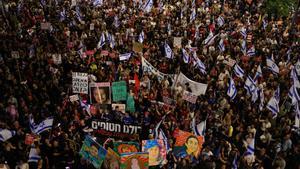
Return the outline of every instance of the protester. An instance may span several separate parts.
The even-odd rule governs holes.
[[[300,98],[298,93],[300,68],[299,53],[299,25],[292,24],[295,20],[293,12],[287,17],[265,14],[265,1],[239,0],[235,1],[211,0],[177,0],[171,1],[153,0],[107,1],[59,0],[25,1],[5,0],[0,3],[1,13],[0,74],[0,167],[5,168],[81,168],[93,168],[92,164],[80,156],[79,152],[86,135],[93,137],[101,145],[110,137],[100,136],[91,127],[91,120],[96,119],[128,125],[140,125],[142,133],[123,140],[140,142],[152,138],[158,138],[158,131],[163,131],[170,149],[167,154],[167,163],[156,167],[175,168],[300,168],[299,116],[299,104]],[[113,98],[108,91],[95,87],[94,93],[81,93],[73,102],[69,97],[75,94],[72,81],[72,72],[88,73],[89,83],[126,81],[127,100],[116,101],[117,104],[126,104],[126,112],[122,113],[117,107],[113,112],[110,107],[100,107],[104,104],[112,104]],[[173,151],[176,146],[174,132],[177,128],[205,138],[199,158],[179,157]],[[139,165],[139,160],[133,160],[130,165]],[[197,134],[196,128],[204,131]],[[31,140],[26,134],[34,136]]]

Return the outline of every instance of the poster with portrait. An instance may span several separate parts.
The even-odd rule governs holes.
[[[106,157],[103,165],[105,169],[119,169],[120,167],[120,156],[114,151],[110,148],[108,148],[107,151]]]
[[[139,152],[139,143],[137,142],[115,142],[113,143],[114,145],[114,151],[118,153],[118,154],[127,153]]]
[[[125,114],[126,106],[125,104],[112,104],[112,111],[124,113],[122,114]],[[117,112],[116,114],[118,114]]]
[[[144,152],[138,152],[134,153],[125,153],[121,155],[121,165],[120,169],[148,169],[149,154]]]
[[[183,158],[187,157],[194,158],[198,158],[202,148],[202,144],[204,143],[204,139],[203,136],[197,136],[189,132],[184,131],[177,129],[176,129],[173,134],[173,135],[176,139],[173,152],[176,157],[179,158]]]
[[[81,149],[79,153],[81,156],[82,157],[91,163],[92,163],[95,168],[100,168],[106,156],[107,152],[106,150],[95,141],[89,136],[86,136],[83,144]]]
[[[143,140],[142,143],[142,151],[144,152],[148,152],[149,154],[149,166],[153,166],[165,164],[166,160],[166,149],[164,143],[162,139],[156,139],[152,140]]]
[[[98,116],[99,117],[105,114],[111,114],[111,105],[107,104],[94,104],[90,106],[91,115],[92,113],[94,116]],[[104,118],[103,116],[102,118]]]
[[[100,83],[91,83],[89,87],[90,87],[90,100],[91,104],[111,104],[111,95],[110,82],[102,82]]]

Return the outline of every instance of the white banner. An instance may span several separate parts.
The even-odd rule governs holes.
[[[186,83],[188,83],[191,90],[192,90],[192,94],[197,96],[206,94],[207,84],[200,83],[193,81],[189,79],[182,73],[180,73],[176,78],[176,82],[175,82],[173,87],[177,86],[178,84],[184,87]]]
[[[73,72],[72,75],[72,83],[73,93],[79,93],[88,94],[88,75],[87,73]]]
[[[194,104],[195,104],[197,100],[197,96],[192,93],[188,92],[189,91],[184,91],[183,94],[182,99]]]
[[[144,73],[146,73],[153,74],[157,76],[159,81],[161,81],[165,78],[171,77],[171,79],[174,79],[174,74],[165,74],[161,72],[154,67],[143,57],[142,58],[142,68]]]

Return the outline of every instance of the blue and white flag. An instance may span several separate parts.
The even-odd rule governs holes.
[[[258,91],[260,99],[259,110],[262,111],[264,106],[264,95],[263,88],[260,88],[262,89],[258,89],[260,90]]]
[[[292,85],[289,91],[288,96],[290,97],[292,101],[292,105],[296,105],[296,103],[300,101],[300,96],[295,85]]]
[[[48,118],[43,121],[39,124],[35,126],[34,134],[35,132],[35,134],[39,134],[45,131],[52,129],[53,123],[53,119],[54,121],[53,117],[49,117],[51,118]]]
[[[214,39],[218,36],[218,34],[214,36],[212,32],[210,31],[209,35],[208,36],[204,41],[204,45],[207,46],[212,45],[214,43]]]
[[[292,68],[290,75],[291,79],[292,77],[293,83],[296,87],[296,88],[300,88],[300,83],[298,77],[298,75],[295,68],[296,67]]]
[[[0,141],[3,142],[4,142],[11,138],[15,135],[16,135],[16,132],[12,130],[4,129],[0,129]]]
[[[206,68],[203,62],[197,57],[196,52],[195,50],[193,53],[194,61],[194,65],[192,66],[199,68],[201,72],[201,73],[206,74],[207,72],[206,73]]]
[[[196,9],[194,8],[193,7],[192,12],[190,16],[190,22],[193,22],[196,18]]]
[[[29,155],[28,162],[33,162],[38,163],[38,162],[41,158],[37,151],[37,150],[34,145],[32,145],[30,150]]]
[[[103,5],[103,0],[94,0],[93,2],[93,6],[98,7]]]
[[[273,73],[278,74],[279,72],[279,68],[272,58],[267,58],[267,61],[266,59],[268,69],[270,69]]]
[[[218,46],[219,50],[222,52],[226,51],[225,50],[225,46],[223,40],[224,39],[220,39]]]
[[[97,49],[102,48],[105,44],[106,38],[105,40],[105,35],[106,34],[102,33],[100,39],[100,40],[97,45]]]
[[[286,64],[288,64],[289,63],[291,58],[290,59],[291,55],[291,51],[292,52],[291,48],[289,48],[286,54],[287,56]]]
[[[243,78],[244,74],[244,70],[236,63],[234,67],[234,72],[237,77]]]
[[[230,98],[232,100],[236,97],[237,93],[237,90],[234,83],[234,81],[230,76],[229,84],[227,92],[227,94]]]
[[[232,162],[232,169],[238,169],[238,165],[237,154],[235,154],[235,156]]]
[[[224,18],[221,16],[220,15],[217,19],[217,23],[219,27],[223,26],[225,22]]]
[[[153,135],[154,139],[158,139],[159,137],[159,128],[161,124],[165,121],[166,115],[164,115],[160,121],[159,120],[159,124],[158,122],[157,124],[153,131]]]
[[[247,90],[247,94],[249,95],[253,95],[256,93],[253,93],[258,91],[256,89],[257,87],[255,83],[252,78],[248,76],[246,80],[244,88]]]
[[[144,32],[143,31],[139,34],[138,41],[141,43],[143,43],[144,39]]]
[[[268,25],[268,23],[264,18],[262,22],[263,22],[263,29],[265,30]]]
[[[126,53],[124,54],[120,54],[119,57],[120,61],[127,60],[131,57],[132,53]]]
[[[253,45],[247,52],[247,56],[249,56],[250,57],[255,56],[255,48]]]
[[[153,0],[147,0],[147,1],[144,6],[143,10],[145,13],[149,13],[151,10],[153,6]]]
[[[192,0],[192,8],[195,8],[196,5],[195,0]]]
[[[254,104],[255,103],[259,96],[259,92],[258,94],[259,90],[257,86],[253,92],[252,91],[252,96],[251,100]]]
[[[174,58],[173,57],[173,54],[172,50],[168,44],[166,42],[164,45],[166,57],[170,59]]]
[[[255,149],[255,140],[253,137],[250,142],[247,146],[247,149],[244,155],[246,156],[250,155],[254,155]]]
[[[262,77],[262,72],[260,64],[257,68],[257,70],[253,80],[254,80],[255,84],[257,82],[258,78]]]
[[[296,112],[295,117],[295,123],[294,128],[299,129],[300,125],[300,113],[299,102],[297,102],[295,106],[295,114]]]
[[[162,139],[166,148],[168,154],[169,151],[171,151],[170,145],[168,141],[168,139],[162,129],[161,130],[160,128],[159,133],[158,139]]]
[[[114,48],[116,44],[115,43],[115,38],[112,34],[111,37],[110,47],[113,49]]]
[[[117,28],[121,25],[120,24],[119,20],[117,16],[115,16],[114,19],[113,25]]]
[[[203,121],[196,125],[196,120],[195,116],[192,120],[192,130],[196,136],[203,136],[203,137],[205,136],[206,124],[206,120]]]
[[[241,44],[241,52],[245,55],[247,53],[246,40],[243,40]]]
[[[272,113],[273,118],[276,118],[278,113],[279,113],[279,109],[280,95],[280,90],[279,86],[275,92],[274,92],[273,96],[269,101],[267,104],[267,109],[269,109]]]
[[[158,2],[159,11],[160,13],[163,12],[164,9],[163,8],[164,4],[163,4],[162,0],[160,0],[159,4]]]
[[[244,28],[241,28],[240,32],[244,39],[248,38],[247,37],[247,32],[246,28],[242,27]]]
[[[66,12],[64,7],[63,9],[60,13],[60,21],[64,21],[66,18]]]
[[[189,63],[190,59],[190,57],[187,52],[183,47],[182,49],[182,53],[183,59],[185,63]]]
[[[75,9],[75,14],[78,20],[81,22],[83,21],[82,17],[79,6],[76,6]]]

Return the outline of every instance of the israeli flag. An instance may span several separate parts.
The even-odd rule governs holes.
[[[203,62],[197,57],[196,52],[196,51],[193,52],[194,62],[194,66],[195,66],[200,69],[201,73],[206,74],[207,72],[206,73],[206,68]]]
[[[254,155],[255,149],[255,142],[254,138],[252,138],[250,143],[247,145],[247,149],[244,155],[246,156],[250,155]]]
[[[255,48],[253,45],[247,52],[247,56],[249,56],[250,57],[255,56]]]
[[[16,132],[11,130],[5,129],[0,129],[0,141],[3,142],[4,142],[11,138],[15,135],[16,135]]]
[[[264,94],[263,89],[259,89],[258,93],[259,92],[260,99],[259,110],[262,111],[264,106]]]
[[[195,0],[192,0],[192,8],[195,8],[196,4],[195,5]]]
[[[295,68],[296,67],[292,68],[290,75],[290,76],[293,80],[293,84],[297,87],[295,88],[300,88],[300,83],[298,77],[298,75]]]
[[[37,163],[41,158],[37,151],[37,150],[34,145],[32,145],[29,153],[29,157],[28,162],[33,162]]]
[[[244,39],[248,38],[247,37],[247,32],[246,28],[242,27],[244,28],[241,28],[240,32]]]
[[[160,121],[156,126],[153,131],[153,135],[154,139],[158,139],[159,137],[159,128],[161,124],[165,121],[166,115],[164,115]]]
[[[110,44],[112,40],[112,35],[110,33],[106,32],[107,42]]]
[[[145,13],[149,13],[151,10],[153,6],[153,0],[148,0],[144,6],[143,10]]]
[[[115,43],[115,38],[112,34],[111,38],[110,47],[113,49],[114,48],[116,44]]]
[[[131,56],[131,53],[126,53],[124,54],[120,54],[119,57],[120,61],[128,60]]]
[[[248,76],[246,80],[244,88],[247,90],[247,94],[250,95],[256,94],[254,92],[258,91],[255,89],[257,88],[255,83],[252,78]]]
[[[190,16],[190,22],[193,22],[196,18],[196,11],[194,7],[192,10],[192,12]]]
[[[66,12],[64,7],[63,9],[60,13],[60,21],[64,21],[66,18]]]
[[[182,53],[183,59],[185,63],[189,63],[190,59],[190,58],[186,50],[182,48]]]
[[[278,74],[279,72],[279,68],[276,63],[275,63],[273,59],[270,58],[266,58],[268,59],[266,60],[268,69],[270,69],[273,73]]]
[[[254,104],[258,98],[258,91],[259,91],[257,87],[256,87],[254,91],[252,92],[252,96],[251,100]]]
[[[300,125],[300,111],[299,104],[297,101],[295,109],[296,114],[295,117],[295,123],[294,127],[297,129],[299,129]]]
[[[290,57],[292,50],[289,48],[286,54],[287,56],[286,64],[290,62]]]
[[[102,48],[105,44],[105,39],[106,41],[105,36],[105,35],[103,32],[100,38],[100,40],[97,45],[97,49]]]
[[[80,22],[82,22],[82,18],[79,6],[76,6],[75,9],[75,14],[77,18]]]
[[[35,127],[34,133],[37,134],[39,134],[47,130],[52,129],[53,123],[53,119],[54,121],[53,117],[48,118],[46,119],[36,126]]]
[[[218,36],[218,34],[214,36],[212,32],[210,31],[209,35],[208,36],[204,41],[204,45],[207,46],[212,45],[214,43],[214,39]]]
[[[255,84],[257,82],[258,78],[262,77],[262,72],[260,64],[257,68],[257,70],[253,80],[254,80]]]
[[[272,113],[273,118],[276,118],[278,113],[279,113],[279,107],[280,95],[280,91],[279,86],[276,91],[274,93],[272,98],[271,98],[267,104],[267,106],[266,106],[268,110],[270,110]]]
[[[166,42],[164,45],[166,57],[170,59],[174,58],[173,57],[173,54],[172,50],[168,44]]]
[[[159,12],[162,12],[163,11],[163,7],[164,5],[162,1],[163,0],[161,0],[158,5],[159,9]]]
[[[300,101],[300,96],[295,85],[292,85],[289,91],[288,95],[291,99],[292,101],[292,105],[294,105],[298,102]]]
[[[220,15],[217,19],[217,23],[219,27],[223,26],[225,22],[224,18],[221,16]]]
[[[218,46],[220,51],[223,52],[225,51],[225,46],[223,40],[224,39],[220,39],[219,44]]]
[[[227,94],[230,98],[232,100],[236,97],[237,93],[237,90],[234,83],[233,79],[230,77],[229,84],[227,92]]]
[[[244,70],[236,63],[234,67],[234,72],[237,77],[243,78],[244,74]]]
[[[300,73],[300,60],[298,60],[295,65],[295,67],[294,65],[297,75],[299,75]]]
[[[168,154],[169,151],[171,151],[170,145],[169,144],[168,139],[162,129],[159,130],[159,134],[158,138],[163,140],[165,146]]]
[[[32,133],[33,132],[34,134],[36,126],[36,125],[33,118],[32,114],[30,114],[29,117],[29,125]]]
[[[93,5],[93,6],[98,7],[103,5],[103,0],[94,0]]]
[[[144,39],[144,32],[142,31],[139,35],[138,41],[141,43],[143,43]]]
[[[264,18],[262,22],[263,22],[263,29],[265,30],[268,25],[268,23]]]
[[[246,45],[246,41],[244,39],[241,44],[241,52],[244,54],[248,53],[245,51],[247,50]]]
[[[192,121],[192,129],[195,135],[198,136],[203,136],[203,137],[205,136],[206,124],[206,120],[203,121],[196,125],[196,123],[195,125],[196,121],[195,116]]]
[[[236,153],[232,163],[232,169],[238,169],[238,163],[237,159],[237,155]]]

